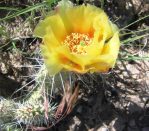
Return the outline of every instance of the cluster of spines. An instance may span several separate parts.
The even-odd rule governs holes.
[[[44,104],[40,101],[33,101],[35,102],[31,101],[33,102],[26,102],[20,105],[18,109],[16,109],[15,117],[19,123],[22,123],[26,125],[37,125],[35,126],[47,125],[53,118],[54,120],[54,112],[56,108],[56,106],[51,106],[49,103],[47,110],[45,108]],[[48,117],[45,116],[45,114],[46,112]]]
[[[14,114],[13,109],[17,108],[16,107],[16,103],[14,101],[10,100],[8,100],[1,98],[0,101],[0,123],[1,125],[6,122],[8,122],[14,118]]]
[[[37,126],[48,125],[49,123],[53,123],[54,119],[55,109],[56,111],[56,105],[50,104],[48,101],[48,106],[47,104],[45,108],[44,102],[38,99],[36,100],[31,99],[28,101],[21,103],[17,103],[13,101],[4,99],[0,99],[0,124],[2,129],[7,123],[9,123],[14,122],[19,124],[20,125],[22,124],[28,126]]]

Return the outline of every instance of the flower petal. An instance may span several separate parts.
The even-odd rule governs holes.
[[[118,29],[115,24],[111,23],[109,20],[107,15],[103,12],[101,13],[99,13],[101,14],[97,16],[94,20],[93,26],[96,31],[97,29],[100,33],[99,32],[99,37],[103,35],[107,37],[105,38],[108,39],[113,36],[113,35]]]
[[[53,53],[50,53],[47,47],[48,46],[42,45],[41,44],[41,48],[42,54],[45,60],[45,63],[47,67],[49,75],[54,75],[58,73],[59,72],[61,72],[59,71],[63,68],[61,64],[62,63],[59,63],[57,56],[57,55],[52,52]]]
[[[76,71],[77,70],[83,70],[83,64],[80,58],[75,55],[72,54],[66,46],[62,46],[58,48],[54,51],[58,54],[59,63],[60,62],[62,64],[65,69],[70,70]]]
[[[69,28],[72,28],[72,32],[84,33],[93,35],[93,27],[92,25],[95,17],[99,15],[104,11],[100,9],[95,7],[96,6],[86,5],[88,6],[83,5],[82,6],[78,6],[71,8],[66,9],[64,10],[60,10],[60,12],[58,13],[60,13],[63,20],[66,26],[67,25],[71,27]],[[71,22],[71,26],[70,24]]]
[[[66,38],[67,32],[65,28],[64,24],[61,18],[58,14],[54,14],[56,15],[49,16],[44,20],[40,22],[37,26],[34,31],[34,36],[35,34],[38,38],[39,37],[43,38],[45,34],[46,35],[47,34],[51,34],[52,31],[59,41],[60,41],[64,40],[65,36]]]
[[[116,32],[109,42],[106,44],[105,45],[102,51],[102,55],[108,55],[112,58],[110,58],[113,62],[111,64],[112,68],[114,66],[119,52],[120,42],[119,38],[119,34],[120,33]]]
[[[109,66],[111,65],[107,65],[109,64],[102,62],[104,61],[99,61],[101,62],[93,63],[90,65],[86,66],[86,68],[84,68],[88,71],[93,72],[100,72],[104,73],[108,72],[111,67]]]
[[[61,47],[61,44],[57,39],[55,35],[54,36],[53,32],[50,32],[50,33],[44,36],[43,38],[43,42],[48,49],[48,52],[51,52],[55,50],[55,48],[59,47],[60,45]]]
[[[118,55],[120,43],[118,35],[118,32],[114,34],[114,35],[109,42],[105,45],[104,45],[101,55],[100,55],[94,59],[92,59],[91,64],[86,66],[85,69],[95,72],[108,72],[108,70],[114,66]]]
[[[100,55],[102,51],[104,44],[105,40],[106,40],[104,35],[100,36],[100,41],[99,38],[99,31],[95,31],[93,40],[91,44],[87,47],[85,48],[87,49],[85,49],[87,53],[87,57],[92,57],[92,59],[95,57]]]

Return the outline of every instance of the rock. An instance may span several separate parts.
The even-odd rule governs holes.
[[[98,131],[109,131],[109,129],[105,127],[100,127],[100,128],[96,130]]]
[[[81,126],[81,122],[79,118],[75,116],[72,120],[71,122],[73,123],[70,127],[70,131],[79,131]]]

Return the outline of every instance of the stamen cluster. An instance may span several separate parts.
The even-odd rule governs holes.
[[[78,33],[70,33],[72,34],[68,35],[64,41],[64,45],[68,46],[70,50],[72,53],[81,54],[86,54],[85,47],[86,47],[91,44],[92,40],[89,36],[90,35]]]

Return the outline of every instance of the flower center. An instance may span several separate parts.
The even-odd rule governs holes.
[[[90,35],[78,33],[70,33],[72,34],[68,35],[64,41],[64,45],[68,46],[70,50],[72,53],[81,54],[86,54],[85,48],[89,45],[91,44],[92,40],[89,36]]]

